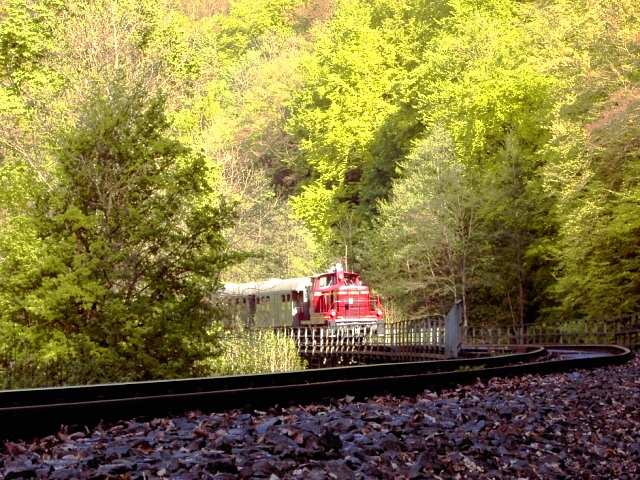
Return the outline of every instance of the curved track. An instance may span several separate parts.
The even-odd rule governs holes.
[[[252,408],[322,400],[346,395],[359,396],[387,393],[409,393],[490,378],[535,373],[548,373],[579,368],[591,368],[626,362],[634,355],[626,347],[612,346],[517,347],[521,352],[494,356],[455,360],[413,362],[333,368],[284,373],[100,385],[0,391],[0,437],[7,439],[50,433],[61,425],[92,426],[99,422],[139,416],[165,416],[195,409],[218,410],[229,408]]]

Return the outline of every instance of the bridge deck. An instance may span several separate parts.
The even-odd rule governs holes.
[[[444,320],[436,318],[413,323],[388,325],[383,329],[368,326],[364,327],[347,326],[334,328],[286,328],[276,330],[276,334],[289,337],[297,343],[299,354],[313,365],[360,363],[441,359],[445,358],[445,331]]]

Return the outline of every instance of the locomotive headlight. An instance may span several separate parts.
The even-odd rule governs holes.
[[[376,311],[376,314],[378,318],[381,318],[383,314],[382,310],[378,308]]]
[[[336,311],[335,309],[331,309],[330,314],[331,318],[335,319],[336,315]]]

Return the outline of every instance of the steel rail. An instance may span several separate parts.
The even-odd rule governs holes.
[[[428,361],[332,368],[275,374],[246,375],[222,377],[35,389],[0,391],[0,438],[7,439],[23,438],[52,432],[62,424],[78,428],[95,425],[99,422],[138,417],[166,416],[196,409],[208,411],[232,408],[256,408],[277,405],[321,401],[346,395],[361,397],[385,393],[411,393],[427,389],[472,382],[476,380],[533,373],[547,373],[579,368],[588,368],[623,363],[632,357],[631,351],[623,346],[574,346],[552,347],[554,351],[573,351],[573,356],[567,359],[539,360],[549,352],[544,347],[528,346],[520,353],[458,360]],[[593,354],[581,357],[574,354],[580,351]]]

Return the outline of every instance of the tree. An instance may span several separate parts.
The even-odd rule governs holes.
[[[461,299],[465,301],[473,277],[473,265],[470,259],[474,247],[473,241],[476,225],[476,211],[467,173],[456,155],[451,137],[443,128],[437,128],[431,135],[417,144],[402,166],[403,175],[393,183],[391,199],[380,203],[380,215],[372,230],[372,238],[367,259],[372,280],[386,294],[410,311],[446,311],[455,300]],[[466,307],[463,320],[467,321]]]
[[[640,299],[640,256],[638,252],[640,233],[638,206],[640,202],[640,156],[639,152],[640,142],[640,94],[638,89],[625,89],[613,94],[598,116],[585,130],[584,148],[572,166],[567,162],[554,180],[565,180],[563,195],[559,197],[557,208],[561,222],[555,250],[559,263],[555,273],[557,280],[551,287],[559,305],[552,312],[562,320],[581,318],[597,320],[636,312]]]
[[[311,175],[311,179],[292,200],[293,212],[312,232],[317,242],[325,248],[328,257],[343,255],[344,243],[335,231],[352,209],[356,213],[355,224],[368,223],[368,216],[374,211],[377,200],[388,192],[389,180],[394,172],[398,151],[410,144],[402,134],[385,133],[407,128],[400,119],[389,120],[401,109],[397,100],[399,77],[405,72],[397,68],[398,48],[373,22],[375,10],[369,1],[347,0],[338,4],[337,12],[326,29],[320,33],[312,55],[303,64],[304,84],[291,101],[288,129],[298,141],[301,152],[300,158]],[[393,145],[382,147],[385,142]]]
[[[147,94],[145,88],[117,80],[105,87],[97,87],[93,96],[81,110],[75,129],[61,133],[55,152],[58,167],[56,187],[39,195],[31,220],[44,248],[35,269],[22,269],[18,262],[1,288],[11,297],[11,307],[2,314],[5,324],[45,343],[42,358],[47,358],[47,343],[59,339],[64,345],[69,381],[136,380],[197,374],[199,363],[214,352],[216,309],[203,300],[219,287],[220,272],[234,261],[222,234],[232,219],[231,209],[215,191],[215,175],[207,169],[205,159],[173,138],[164,113],[164,96]]]
[[[224,193],[237,203],[237,221],[225,234],[232,248],[248,253],[246,260],[225,272],[225,280],[236,282],[264,278],[308,275],[315,270],[315,246],[303,224],[291,215],[287,197],[296,186],[297,176],[287,164],[287,159],[296,154],[297,148],[292,137],[285,132],[286,114],[285,106],[300,84],[299,64],[310,44],[302,35],[290,29],[292,8],[301,2],[284,0],[276,2],[234,2],[227,15],[216,19],[215,39],[216,57],[221,62],[209,73],[216,78],[210,81],[200,107],[185,109],[183,119],[188,115],[192,118],[193,137],[220,166]]]
[[[503,148],[496,152],[493,162],[485,166],[483,174],[477,176],[479,187],[476,194],[480,204],[478,212],[478,241],[482,243],[481,254],[476,260],[477,290],[474,296],[478,306],[475,310],[481,315],[501,319],[515,328],[520,328],[534,320],[545,301],[542,297],[547,286],[536,280],[541,276],[548,282],[549,267],[543,259],[540,243],[552,230],[554,223],[549,217],[551,203],[540,187],[539,172],[530,152],[521,146],[521,140],[517,135],[506,134]]]
[[[301,224],[291,216],[286,201],[275,194],[264,171],[258,166],[252,166],[250,160],[242,157],[235,151],[221,153],[219,160],[222,166],[223,186],[226,196],[236,201],[237,207],[237,219],[226,234],[229,244],[236,250],[246,252],[246,260],[225,272],[225,280],[236,282],[252,281],[273,277],[291,277],[308,275],[317,269],[316,260],[316,249],[311,236]]]

